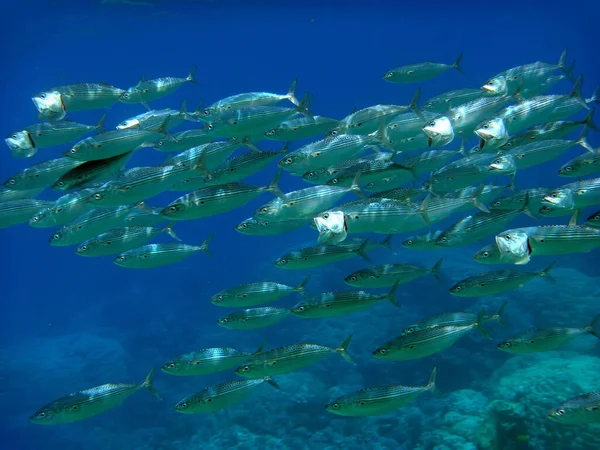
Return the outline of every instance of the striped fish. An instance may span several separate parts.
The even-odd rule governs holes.
[[[263,378],[253,379],[235,380],[208,386],[200,392],[193,394],[187,396],[176,404],[175,411],[185,414],[198,414],[215,412],[232,406],[242,401],[258,386],[265,382],[277,389],[280,389],[279,385],[268,376]]]
[[[356,417],[373,416],[390,413],[406,405],[422,394],[427,391],[435,391],[436,368],[434,368],[427,385],[418,387],[400,385],[362,389],[358,391],[343,396],[336,399],[325,407],[326,410],[336,415]]]
[[[436,240],[435,245],[441,247],[453,247],[465,245],[475,242],[491,234],[494,234],[504,229],[519,213],[519,211],[507,210],[493,210],[488,213],[484,212],[480,212],[466,217],[441,233]]]
[[[295,230],[309,224],[309,219],[297,219],[285,221],[277,221],[275,222],[267,220],[260,220],[252,217],[242,221],[240,224],[236,225],[235,229],[240,233],[246,235],[258,236],[277,235]]]
[[[294,287],[271,281],[248,283],[224,290],[211,297],[211,301],[215,306],[230,307],[244,307],[257,305],[276,301],[295,292],[304,295],[305,287],[309,279],[307,275],[298,286]]]
[[[82,214],[94,208],[93,205],[86,200],[93,191],[92,189],[84,189],[63,195],[46,208],[40,211],[32,217],[29,222],[30,226],[37,228],[47,228],[65,224],[74,220]]]
[[[210,255],[209,245],[213,237],[212,233],[200,246],[189,245],[176,242],[153,244],[149,244],[133,249],[129,250],[118,255],[113,259],[113,263],[121,267],[140,269],[146,269],[160,267],[177,263],[200,251]]]
[[[352,336],[348,336],[338,348],[331,348],[315,344],[297,344],[281,347],[271,350],[259,353],[243,365],[239,367],[235,370],[237,374],[247,378],[262,378],[296,371],[313,364],[334,353],[339,353],[348,363],[355,364],[346,351],[351,340]]]
[[[600,391],[596,391],[577,396],[570,399],[549,411],[547,415],[549,419],[560,423],[580,425],[581,424],[592,424],[600,422]]]
[[[37,213],[50,207],[55,203],[50,201],[25,198],[0,202],[0,229],[27,222]],[[28,192],[26,191],[17,191],[20,192]]]
[[[430,268],[426,268],[408,264],[389,264],[373,266],[353,273],[345,278],[345,283],[355,287],[368,288],[376,288],[389,287],[395,284],[405,284],[425,275],[430,274],[434,276],[438,282],[443,282],[439,272],[443,259],[439,259],[434,266]]]
[[[162,399],[153,386],[153,370],[151,370],[144,382],[140,384],[106,384],[74,393],[56,400],[42,407],[30,417],[30,422],[41,425],[57,425],[80,421],[100,414],[118,405],[141,389],[145,389]]]
[[[224,328],[232,330],[250,330],[259,329],[275,325],[290,315],[290,310],[285,308],[269,307],[253,308],[243,309],[227,315],[218,319],[217,324]]]
[[[14,175],[4,182],[4,186],[9,189],[18,190],[43,189],[50,185],[66,173],[83,163],[69,158],[63,157],[42,162],[31,166]]]

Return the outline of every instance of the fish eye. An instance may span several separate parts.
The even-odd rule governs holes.
[[[413,241],[409,239],[409,241],[408,239],[405,243],[408,245],[412,245],[413,243]]]
[[[379,354],[384,355],[388,352],[387,351],[385,348],[382,348],[378,350],[378,352]]]
[[[180,402],[179,407],[184,409],[187,408],[188,404],[185,402],[182,403],[181,404]]]
[[[248,225],[245,223],[244,223],[239,226],[242,228],[247,228]]]
[[[94,195],[94,199],[99,200],[102,198],[102,195],[98,193],[97,193],[95,194]]]
[[[567,172],[570,172],[572,169],[572,167],[570,166],[566,166],[564,170]]]
[[[229,321],[230,320],[226,318],[222,318],[221,320],[220,318],[220,323],[228,323]]]
[[[511,240],[512,238],[513,237],[509,234],[507,234],[506,236],[505,234],[505,239],[507,240]]]
[[[339,404],[337,403],[335,403],[331,405],[331,408],[336,409],[336,410],[339,409]]]
[[[489,252],[486,251],[481,254],[482,256],[487,258],[489,256]]]
[[[45,93],[41,93],[43,94],[40,94],[40,98],[45,99],[46,98],[46,94]]]
[[[350,276],[349,279],[351,281],[356,281],[357,279],[357,277],[353,275],[354,276]]]
[[[42,412],[38,414],[37,417],[42,418],[46,417],[46,413],[44,412]]]
[[[87,248],[87,245],[82,245],[84,246],[79,247],[79,250],[83,250],[83,251],[87,250],[88,246]]]
[[[489,129],[489,124],[487,123],[485,124],[484,124],[482,128],[485,129]]]
[[[463,288],[460,286],[455,286],[454,290],[459,291]]]
[[[208,130],[211,131],[214,129],[214,125],[212,124],[208,124],[210,125],[207,125]]]
[[[14,185],[16,182],[16,180],[12,179],[10,181],[9,179],[9,184],[12,185]]]
[[[334,130],[333,129],[330,133],[331,136],[335,136],[339,134],[338,131]]]
[[[177,208],[175,206],[171,206],[169,209],[169,211],[173,212],[177,211]]]
[[[565,414],[565,410],[564,409],[560,409],[556,411],[556,414],[560,416],[564,415]]]
[[[58,234],[54,234],[52,237],[53,240],[57,240],[60,239],[60,235],[57,233]]]
[[[298,310],[299,312],[303,312],[305,311],[305,307],[304,306],[300,306],[299,308],[298,306]]]
[[[389,72],[385,74],[385,78],[389,78],[393,77],[393,72]]]
[[[74,148],[72,148],[70,151],[71,154],[74,154],[78,151]]]
[[[503,343],[502,342],[502,346],[508,348],[512,346],[512,344],[508,341]]]
[[[324,213],[323,216],[324,219],[328,219],[329,218],[329,214],[328,213]]]
[[[246,367],[245,365],[242,369],[242,371],[246,372],[250,370],[250,367],[246,365]]]
[[[447,242],[448,238],[447,240],[447,237],[442,237],[440,240],[443,242]]]
[[[274,135],[276,133],[276,129],[272,129],[265,132],[265,135],[270,136]]]
[[[432,121],[427,125],[431,127],[435,126],[436,122],[435,120],[433,121]]]
[[[285,259],[281,259],[279,262],[280,264],[285,265],[287,262],[287,260]]]
[[[223,296],[222,295],[218,295],[220,296],[217,296],[217,300],[223,301],[221,300],[223,300]]]
[[[266,208],[262,208],[261,211],[263,213],[268,213],[268,208],[264,207]]]
[[[284,162],[287,164],[292,164],[293,162],[293,158],[286,158]]]
[[[125,261],[126,257],[124,256],[120,256],[119,255],[118,260],[122,262],[123,261]]]

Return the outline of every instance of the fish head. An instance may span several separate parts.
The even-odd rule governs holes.
[[[489,165],[489,170],[493,172],[498,175],[503,174],[510,174],[514,173],[517,169],[515,161],[513,155],[502,155],[494,160]]]
[[[92,256],[94,255],[94,251],[93,251],[96,246],[90,242],[84,242],[84,243],[76,248],[75,253],[81,256]]]
[[[127,267],[128,263],[135,258],[135,256],[124,253],[114,256],[113,263],[119,266],[126,267]],[[143,257],[143,255],[140,256]]]
[[[193,406],[193,403],[189,397],[186,397],[177,403],[174,408],[175,411],[181,413],[185,414],[189,414]]]
[[[265,133],[264,131],[264,136],[268,139],[272,139],[277,135],[278,131],[277,127],[272,129],[268,130]]]
[[[201,121],[207,123],[211,123],[214,121],[218,120],[220,113],[225,112],[226,108],[208,107],[201,111],[197,114],[197,118]]]
[[[134,86],[122,92],[119,98],[119,101],[123,103],[136,103],[140,102],[140,94],[138,89],[137,86]]]
[[[175,218],[179,217],[183,214],[186,209],[185,203],[181,202],[175,202],[163,209],[158,213],[168,218]]]
[[[217,321],[217,325],[221,326],[227,329],[232,321],[228,316],[225,317],[219,318]]]
[[[41,120],[57,121],[63,119],[66,114],[66,110],[61,93],[57,91],[46,91],[31,98],[39,113],[38,118]]]
[[[37,411],[29,418],[29,422],[41,425],[53,425],[57,419],[58,411],[50,405],[48,405]]]
[[[289,253],[289,254],[284,255],[275,261],[274,265],[279,268],[286,268],[298,258],[298,256],[293,253]]]
[[[497,76],[487,81],[481,88],[484,94],[491,96],[497,96],[506,95],[507,91],[507,80],[505,76],[501,75],[502,76]]]
[[[328,211],[315,216],[313,220],[316,227],[319,233],[318,242],[321,243],[338,243],[346,240],[348,228],[343,211]]]
[[[468,280],[464,280],[457,283],[450,288],[449,291],[452,295],[458,296],[458,297],[466,295],[470,287],[472,287],[470,282]]]
[[[253,218],[249,218],[243,221],[235,227],[236,231],[237,231],[242,234],[251,234],[252,230],[256,228],[256,225],[259,223]]]
[[[385,73],[382,79],[389,82],[395,82],[395,79],[399,77],[402,74],[395,69]]]
[[[67,234],[69,229],[65,227],[62,228],[64,229],[61,229],[55,232],[48,240],[49,244],[52,246],[59,246],[62,239],[64,239]]]
[[[301,302],[296,305],[289,310],[295,315],[299,316],[303,316],[306,312],[310,310],[309,306],[306,302]]]
[[[435,240],[435,245],[441,247],[449,247],[460,243],[460,237],[455,234],[452,233],[442,232],[439,237]]]
[[[499,350],[510,353],[517,353],[516,347],[518,346],[518,341],[514,340],[507,340],[498,344],[497,347]]]
[[[550,192],[542,197],[542,203],[556,208],[569,209],[569,210],[574,208],[574,194],[572,190],[568,188],[559,188]]]
[[[255,213],[254,212],[254,217],[259,218],[276,217],[280,210],[280,208],[275,202],[270,202],[257,209]]]
[[[477,252],[474,256],[474,258],[477,262],[485,264],[497,264],[501,262],[501,254],[496,244],[489,244],[484,247]]]
[[[29,226],[36,228],[42,228],[49,227],[54,225],[54,220],[53,212],[52,208],[44,208],[33,216],[29,221]]]
[[[338,415],[344,416],[355,415],[352,410],[357,407],[360,407],[360,402],[354,402],[348,401],[343,398],[340,398],[329,404],[324,407],[329,412]]]
[[[428,122],[422,129],[428,139],[429,147],[436,146],[443,146],[451,142],[454,138],[454,132],[451,120],[447,116],[442,116]]]
[[[292,171],[294,167],[301,163],[302,159],[299,154],[289,154],[285,156],[277,163],[278,167],[282,168],[286,170]]]
[[[114,191],[109,187],[111,186],[103,185],[96,190],[87,197],[86,201],[96,206],[101,206],[106,203],[114,197]]]
[[[126,129],[139,127],[141,122],[137,119],[133,118],[134,119],[128,119],[120,123],[115,127],[120,130]]]
[[[531,249],[529,237],[526,232],[515,229],[506,231],[499,234],[495,237],[496,244],[502,256],[507,255],[513,264],[525,264],[530,261]]]
[[[87,153],[96,151],[101,148],[101,144],[97,142],[92,138],[87,138],[78,142],[70,148],[66,150],[63,154],[65,157],[69,157],[75,159],[85,160]]]
[[[327,132],[324,137],[325,139],[334,137],[344,133],[345,129],[346,128],[341,127],[337,127],[337,128],[332,129]]]
[[[4,139],[7,146],[8,146],[11,152],[13,157],[23,157],[27,158],[33,156],[37,151],[35,144],[29,132],[24,130],[23,130],[12,133]]]
[[[181,361],[171,361],[166,363],[161,366],[161,370],[166,373],[171,374],[175,374],[175,375],[179,373],[183,370],[184,366]]]
[[[265,365],[274,363],[271,361],[250,361],[245,364],[235,369],[235,373],[246,378],[260,378],[263,371],[264,364]]]
[[[302,175],[302,179],[309,183],[314,184],[321,184],[324,180],[326,182],[325,177],[330,174],[324,170],[314,170],[316,171],[311,171],[307,172]]]
[[[480,150],[483,150],[484,147],[497,148],[506,143],[509,139],[509,135],[506,129],[505,123],[502,118],[496,118],[489,120],[487,120],[478,125],[477,129],[473,132],[480,138]]]
[[[597,213],[596,213],[587,218],[586,225],[596,228],[600,227],[600,212],[599,212]]]
[[[575,172],[578,167],[577,167],[575,163],[567,163],[561,167],[558,171],[558,175],[560,176],[567,177],[578,176]]]
[[[415,325],[406,328],[402,330],[402,335],[408,335],[413,333],[419,330],[419,326]]]
[[[396,356],[397,352],[395,348],[389,345],[385,344],[385,345],[378,348],[372,352],[372,355],[376,358],[384,360],[394,358],[392,357]]]
[[[214,305],[219,305],[231,299],[233,296],[229,294],[226,292],[220,292],[210,298],[211,303],[216,304]]]

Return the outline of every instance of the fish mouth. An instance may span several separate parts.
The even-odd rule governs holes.
[[[487,93],[496,93],[496,92],[495,88],[489,85],[483,85],[481,88],[481,90]]]
[[[553,205],[557,205],[560,203],[559,199],[547,196],[543,196],[543,201]]]
[[[503,170],[503,166],[501,164],[497,164],[493,163],[489,165],[489,170]]]

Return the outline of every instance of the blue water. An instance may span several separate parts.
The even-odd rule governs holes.
[[[279,270],[271,263],[288,250],[316,243],[316,232],[307,228],[279,236],[257,237],[240,235],[233,227],[270,199],[267,193],[240,209],[214,217],[176,224],[176,231],[185,243],[199,244],[214,230],[213,257],[198,253],[180,264],[146,271],[118,268],[107,258],[78,258],[71,247],[57,248],[47,245],[52,229],[34,229],[25,224],[0,231],[2,253],[0,427],[1,446],[7,450],[52,449],[327,449],[598,448],[591,428],[556,425],[544,418],[545,411],[583,389],[600,389],[582,376],[589,371],[599,373],[598,344],[591,336],[582,337],[566,350],[542,356],[510,356],[494,349],[500,339],[533,326],[585,326],[598,311],[598,252],[535,260],[525,269],[536,270],[556,259],[555,287],[538,280],[519,291],[479,300],[458,299],[447,294],[451,282],[487,269],[470,259],[481,243],[446,251],[410,252],[399,244],[407,235],[394,236],[394,255],[380,248],[371,254],[375,263],[404,262],[431,266],[443,255],[444,285],[427,276],[402,287],[400,311],[381,303],[363,313],[319,321],[305,321],[292,317],[269,329],[238,333],[217,327],[215,319],[231,311],[211,305],[209,298],[218,291],[242,283],[270,279],[296,286],[306,273]],[[94,2],[81,7],[74,2],[2,3],[2,69],[0,124],[4,135],[37,121],[31,96],[50,87],[79,82],[106,82],[127,89],[142,77],[183,76],[197,63],[199,86],[185,85],[175,94],[152,103],[153,108],[178,107],[185,98],[192,109],[202,99],[207,104],[233,94],[251,91],[284,92],[297,76],[299,93],[314,93],[313,112],[340,120],[354,109],[381,103],[407,104],[417,86],[389,84],[380,79],[387,69],[422,60],[451,63],[462,50],[464,76],[454,71],[422,83],[422,100],[459,87],[477,87],[501,70],[535,61],[556,62],[564,47],[577,62],[576,73],[585,75],[583,94],[589,97],[600,79],[596,45],[598,6],[593,2],[506,2],[451,7],[441,1],[410,4],[406,2],[253,2],[218,1]],[[236,376],[227,372],[201,377],[171,377],[157,369],[171,357],[199,348],[225,346],[253,352],[265,339],[269,348],[304,341],[335,347],[349,334],[355,335],[349,351],[358,363],[353,367],[334,355],[303,371],[280,377],[281,392],[262,385],[243,403],[212,415],[183,416],[173,412],[173,405],[185,395]],[[504,299],[510,301],[507,316],[510,328],[493,327],[494,343],[473,333],[446,352],[416,361],[392,363],[375,360],[369,352],[417,319],[441,312],[498,308]],[[157,368],[155,384],[165,401],[140,392],[104,415],[69,425],[42,428],[27,421],[38,407],[68,393],[109,382],[141,382],[151,367]],[[441,396],[425,395],[398,412],[373,419],[337,417],[322,408],[334,398],[361,387],[395,384],[423,385],[436,365]],[[366,265],[358,258],[316,270],[308,285],[311,294],[346,288],[342,278]],[[581,150],[573,149],[559,159],[517,175],[517,187],[556,186],[570,181],[558,177],[555,170]],[[487,409],[497,399],[524,406],[518,423],[526,428],[515,434],[493,424]],[[0,156],[0,177],[2,181],[30,164],[58,157],[64,148],[41,149],[32,159],[12,159],[7,148]],[[107,110],[107,129],[144,110],[143,106],[117,103]],[[137,153],[128,166],[161,164],[167,155],[149,150]],[[533,405],[525,393],[547,379],[564,381],[551,384],[544,401]],[[247,181],[261,186],[269,183],[276,170],[275,164]],[[280,186],[285,192],[304,187],[301,181],[284,173]],[[70,118],[83,123],[97,123],[100,111],[74,113]],[[162,206],[179,195],[167,192],[148,202]],[[258,144],[261,149],[281,149],[281,143],[265,141]],[[569,218],[543,219],[540,224],[565,223]],[[434,228],[443,229],[462,217],[454,216]],[[291,307],[299,297],[282,299],[281,306]],[[533,224],[525,215],[510,226]],[[557,84],[555,92],[568,92],[569,82]],[[455,424],[446,414],[453,411],[463,415]],[[600,138],[591,132],[589,142],[597,148]],[[49,190],[39,198],[56,199]],[[560,363],[543,368],[552,357]],[[582,218],[596,211],[582,210]]]

